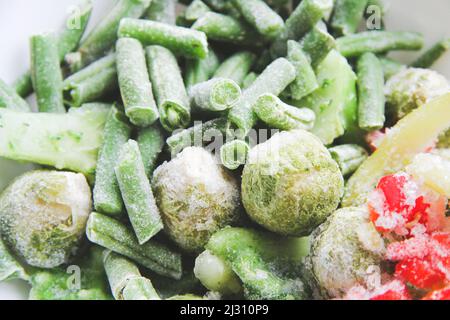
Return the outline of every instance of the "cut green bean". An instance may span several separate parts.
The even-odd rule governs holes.
[[[446,53],[450,48],[450,38],[439,42],[429,49],[424,53],[416,60],[411,64],[412,67],[421,68],[428,68],[430,67]]]
[[[193,146],[202,147],[205,143],[210,142],[210,138],[217,136],[224,136],[226,132],[227,124],[227,119],[223,118],[218,118],[204,123],[202,122],[195,122],[193,127],[186,129],[176,133],[167,139],[166,143],[173,158],[175,156],[186,148]]]
[[[215,52],[210,47],[207,57],[203,59],[191,59],[186,62],[185,75],[185,84],[187,88],[199,83],[209,80],[217,69],[220,64],[219,60]]]
[[[61,63],[64,59],[66,54],[76,49],[84,33],[91,16],[92,10],[93,8],[91,0],[84,0],[76,9],[73,14],[68,17],[64,27],[60,32],[58,36],[58,49],[60,61]],[[31,94],[33,90],[31,75],[30,70],[16,80],[13,85],[16,91],[20,96],[25,97]]]
[[[369,31],[343,37],[337,39],[337,46],[339,51],[346,57],[353,57],[358,56],[366,52],[378,53],[382,53],[395,50],[419,50],[423,47],[424,41],[423,37],[421,34],[413,32],[401,32],[379,31]]]
[[[253,109],[258,117],[260,119],[272,128],[289,131],[290,130],[298,129],[311,130],[314,126],[316,117],[313,110],[306,108],[299,108],[286,104],[277,97],[271,94],[265,94],[260,96],[254,105]]]
[[[137,140],[141,154],[142,158],[144,164],[145,172],[148,178],[151,178],[152,175],[157,163],[158,158],[162,151],[165,143],[164,134],[163,136],[162,128],[157,124],[145,129],[140,130],[138,134]]]
[[[368,4],[368,0],[336,0],[334,8],[334,13],[331,22],[331,26],[333,30],[335,35],[340,36],[346,36],[352,34],[356,32],[363,18],[365,10]]]
[[[21,96],[17,94],[15,90],[7,85],[4,81],[0,79],[0,108],[4,108],[12,110],[22,111],[26,112],[32,110],[28,104]]]
[[[384,75],[382,65],[376,56],[372,53],[364,53],[359,59],[357,64],[358,88],[358,115],[359,127],[364,130],[371,132],[380,129],[384,127],[385,119],[385,106],[384,83]]]
[[[176,8],[177,0],[152,0],[150,6],[147,11],[145,15],[147,19],[168,24],[175,25],[176,19]]]
[[[242,89],[248,89],[254,82],[259,76],[260,75],[254,72],[250,72],[244,79],[242,85]]]
[[[241,98],[241,89],[233,80],[222,78],[215,78],[208,81],[193,86],[189,91],[190,98],[192,103],[192,106],[198,110],[216,112],[228,110]]]
[[[120,215],[123,211],[123,202],[119,187],[114,170],[120,151],[121,146],[129,140],[131,132],[131,129],[124,114],[119,111],[114,106],[111,110],[106,123],[103,136],[103,144],[100,150],[97,165],[95,183],[93,192],[94,204],[96,210],[102,213],[110,215]]]
[[[299,4],[286,21],[284,30],[272,45],[271,50],[272,56],[276,57],[285,56],[287,51],[287,40],[293,40],[298,41],[318,23],[333,6],[333,0],[304,0]]]
[[[87,237],[92,242],[122,255],[151,270],[160,275],[170,277],[176,279],[180,279],[182,275],[182,268],[181,255],[172,251],[166,247],[152,240],[142,245],[139,244],[133,232],[120,222],[116,220],[101,214],[94,212],[90,215],[87,225]]]
[[[137,141],[130,140],[121,147],[118,160],[115,167],[115,171],[118,183],[127,212],[139,243],[141,245],[147,242],[164,228],[149,181],[145,173],[145,169]]]
[[[296,79],[289,87],[290,94],[293,99],[299,100],[316,90],[319,86],[316,76],[307,56],[303,51],[302,46],[297,42],[289,39],[288,44],[288,59],[293,65],[296,69]]]
[[[27,71],[18,78],[16,79],[12,85],[12,86],[16,92],[19,96],[24,98],[28,96],[33,92],[33,88],[31,76],[31,72]]]
[[[73,107],[78,107],[85,103],[94,101],[105,96],[118,88],[116,64],[116,58],[115,54],[111,54],[95,62],[64,80],[63,86],[64,98],[65,103]]]
[[[161,46],[148,46],[146,50],[148,69],[156,98],[160,114],[160,120],[162,125],[167,131],[171,132],[179,128],[184,128],[188,126],[191,120],[190,111],[190,104],[179,66],[175,57],[169,50]]]
[[[187,8],[184,14],[185,19],[190,22],[192,23],[199,19],[202,16],[208,12],[211,12],[211,10],[203,1],[199,0],[195,0],[191,2],[191,3]]]
[[[117,300],[160,300],[160,299],[150,280],[142,277],[136,265],[127,259],[113,252],[104,250],[104,266],[113,296]]]
[[[296,71],[293,65],[285,58],[279,58],[270,64],[248,89],[244,90],[241,98],[229,112],[228,119],[233,127],[240,132],[238,134],[245,137],[257,122],[257,118],[252,108],[258,98],[263,94],[270,93],[277,96],[290,84],[296,79]]]
[[[31,70],[33,86],[36,95],[38,107],[40,112],[57,113],[63,113],[66,111],[63,103],[63,94],[62,90],[63,86],[63,79],[58,54],[57,40],[54,34],[48,33],[44,34],[32,36],[30,41],[31,59]]]
[[[58,37],[58,49],[60,61],[64,61],[63,60],[66,54],[71,52],[77,48],[89,22],[93,9],[93,5],[91,0],[83,0],[83,2],[74,8],[73,14],[69,16],[65,24],[65,28],[61,31]]]
[[[245,20],[251,25],[262,35],[270,39],[275,38],[283,30],[284,26],[284,22],[282,18],[274,11],[262,0],[232,0],[233,3],[240,12]]]
[[[118,33],[119,37],[129,37],[137,39],[142,42],[145,46],[152,45],[160,45],[165,47],[170,50],[175,54],[184,56],[190,58],[205,58],[208,53],[208,47],[206,35],[202,32],[190,29],[153,21],[126,18],[121,20]]]
[[[255,62],[256,58],[255,54],[248,51],[243,51],[235,54],[230,57],[224,61],[216,71],[213,78],[223,78],[230,79],[237,83],[240,87],[245,79],[252,67]]]
[[[380,62],[383,69],[384,77],[386,81],[399,72],[407,68],[407,66],[391,59],[390,58],[379,56],[381,57],[378,57]]]
[[[116,63],[120,90],[125,109],[125,113],[133,124],[140,127],[147,127],[154,123],[159,117],[158,110],[152,92],[152,85],[149,80],[144,51],[141,44],[137,40],[130,38],[122,38],[117,41],[116,47],[117,51],[116,56]]]
[[[220,154],[221,162],[223,166],[230,170],[236,170],[241,166],[246,164],[248,156],[250,149],[250,147],[248,143],[242,140],[234,140],[223,145],[220,150]]]
[[[125,17],[136,18],[140,18],[147,10],[152,0],[119,0],[112,10],[100,22],[89,34],[85,40],[81,44],[77,52],[66,55],[66,61],[69,65],[72,72],[77,71],[105,55],[113,48],[116,41],[120,21]]]
[[[336,40],[327,32],[326,28],[322,28],[320,23],[312,29],[304,38],[301,42],[302,47],[303,51],[307,54],[310,60],[312,66],[315,68],[326,58],[330,51],[336,48]]]
[[[232,43],[238,45],[258,46],[262,46],[265,42],[262,36],[252,29],[248,24],[230,16],[213,12],[208,12],[202,16],[193,24],[192,29],[204,32],[207,35],[208,39],[223,42]]]
[[[357,145],[350,144],[348,145],[342,145],[331,148],[329,150],[333,158],[338,164],[343,175],[344,176],[348,176],[355,172],[359,167],[368,157],[367,151],[363,148]]]

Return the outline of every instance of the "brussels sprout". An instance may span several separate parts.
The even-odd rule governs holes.
[[[244,169],[242,181],[242,198],[245,209],[252,219],[271,231],[284,235],[297,236],[307,236],[330,215],[337,208],[343,194],[344,180],[338,165],[332,158],[329,152],[317,137],[303,130],[297,130],[288,132],[282,132],[275,135],[268,141],[255,147],[250,153],[248,162]]]
[[[208,241],[211,235],[220,229],[235,222],[239,217],[239,188],[236,180],[219,165],[214,157],[204,149],[196,147],[190,147],[181,152],[175,159],[160,166],[154,173],[153,184],[156,200],[162,216],[166,232],[173,241],[186,251],[195,252],[200,252]]]
[[[13,253],[30,265],[45,268],[52,268],[67,262],[75,252],[85,229],[87,220],[91,209],[91,192],[84,175],[67,172],[47,171],[40,170],[26,173],[15,180],[3,193],[0,197],[0,234]]]
[[[388,80],[385,87],[385,92],[387,101],[387,112],[394,121],[401,119],[413,110],[425,104],[433,99],[446,93],[450,92],[450,85],[446,78],[433,70],[414,68],[408,68],[398,73]]]
[[[379,275],[379,266],[385,249],[383,240],[370,221],[366,210],[354,207],[337,210],[327,221],[313,232],[311,242],[311,251],[305,262],[308,277],[317,297],[332,298],[340,297],[355,285],[370,285],[370,278]]]

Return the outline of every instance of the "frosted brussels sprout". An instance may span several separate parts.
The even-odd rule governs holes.
[[[85,230],[87,220],[91,210],[91,192],[84,175],[67,172],[63,172],[39,170],[26,173],[15,180],[3,193],[0,197],[0,234],[13,253],[30,265],[43,268],[52,268],[67,262],[75,252]]]
[[[242,184],[242,198],[245,209],[252,219],[269,230],[283,235],[298,236],[307,236],[330,215],[337,208],[343,194],[344,180],[338,165],[332,158],[329,152],[317,137],[303,130],[277,133],[268,141],[253,148],[250,152],[248,162],[243,171]]]
[[[421,106],[435,98],[450,92],[450,84],[446,78],[433,70],[414,68],[408,68],[398,73],[388,80],[385,87],[385,91],[387,106],[387,111],[394,120],[399,120],[415,109]]]
[[[162,216],[166,232],[173,241],[186,251],[195,252],[200,252],[213,233],[224,227],[233,223],[239,218],[239,188],[235,179],[219,165],[214,157],[204,149],[196,147],[190,147],[181,152],[175,159],[162,165],[155,171],[153,179],[153,186],[156,200]]]
[[[368,213],[365,209],[349,207],[337,211],[328,218],[326,222],[314,231],[311,238],[311,251],[306,259],[305,264],[311,287],[315,288],[315,296],[323,298],[339,298],[355,285],[364,285],[371,286],[373,279],[379,279],[380,274],[379,267],[385,248],[383,240],[368,218]]]

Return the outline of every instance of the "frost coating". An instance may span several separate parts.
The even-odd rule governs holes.
[[[396,119],[401,119],[413,110],[427,103],[435,98],[450,92],[450,85],[445,77],[432,70],[415,68],[408,68],[395,75],[386,83],[385,92],[387,100],[387,106],[388,112]]]
[[[188,251],[201,251],[213,233],[237,220],[239,204],[239,189],[237,183],[216,161],[212,155],[202,148],[190,147],[181,152],[174,160],[165,163],[155,171],[153,179],[153,186],[157,203],[160,209],[166,232],[180,247]]]
[[[384,249],[384,242],[368,219],[368,214],[364,209],[350,207],[337,211],[323,224],[313,232],[311,241],[312,245],[310,253],[305,262],[308,275],[315,290],[315,294],[322,297],[331,298],[341,297],[351,288],[357,285],[368,285],[374,274],[379,273],[379,266]]]
[[[303,236],[309,234],[329,216],[337,207],[343,192],[344,180],[337,164],[317,137],[303,130],[297,130],[288,132],[282,132],[275,135],[268,141],[255,147],[250,153],[248,162],[244,169],[242,181],[242,195],[244,207],[253,220],[270,230],[284,235]]]
[[[5,242],[16,255],[24,260],[30,265],[45,268],[52,268],[67,262],[71,256],[75,253],[81,237],[84,233],[86,224],[91,208],[91,192],[84,175],[66,172],[46,171],[34,171],[25,174],[20,177],[4,191],[0,198],[0,232]]]

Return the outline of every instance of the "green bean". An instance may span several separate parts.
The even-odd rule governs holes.
[[[254,63],[256,59],[256,55],[248,51],[242,51],[233,55],[224,61],[216,71],[213,78],[224,78],[233,80],[235,82],[240,86],[243,82],[245,78],[248,74]]]
[[[162,130],[159,125],[154,125],[148,128],[140,130],[138,134],[137,140],[142,157],[146,174],[148,178],[152,178],[151,177],[155,168],[156,168],[157,160],[163,149],[165,142],[164,136]]]
[[[260,75],[254,72],[250,72],[244,79],[242,85],[242,89],[248,89],[254,82],[259,76]]]
[[[284,30],[272,45],[271,50],[272,56],[276,57],[285,56],[287,51],[287,40],[293,40],[297,41],[299,40],[316,25],[333,6],[333,0],[303,0],[296,8],[286,21]]]
[[[198,110],[215,112],[228,110],[238,101],[241,96],[241,89],[233,80],[222,78],[215,78],[208,81],[193,86],[189,91],[190,98],[193,106]]]
[[[137,18],[141,17],[147,10],[152,0],[119,0],[113,9],[95,27],[81,44],[77,52],[66,55],[66,61],[69,65],[72,72],[77,71],[87,65],[105,55],[113,48],[117,38],[117,34],[120,22],[124,17]]]
[[[137,141],[130,140],[121,147],[118,160],[115,167],[115,171],[118,183],[127,212],[139,243],[141,245],[147,242],[164,228],[149,181],[145,173],[145,169]]]
[[[31,59],[31,70],[33,86],[35,91],[39,110],[40,112],[63,113],[66,111],[63,103],[63,95],[62,91],[63,85],[63,81],[58,54],[57,40],[54,34],[48,33],[44,34],[32,36],[30,41]]]
[[[147,20],[142,20],[136,19],[126,18],[121,20],[118,33],[119,37],[129,37],[137,39],[142,42],[145,46],[152,45],[160,45],[165,47],[178,55],[182,55],[191,58],[205,58],[208,53],[208,47],[206,35],[202,32],[195,30]]]
[[[136,265],[127,259],[113,252],[105,250],[104,255],[104,265],[112,293],[116,300],[160,300],[160,299],[150,280],[142,277]]]
[[[348,176],[355,172],[359,167],[368,157],[367,151],[363,148],[357,145],[351,144],[347,145],[342,145],[331,148],[329,150],[333,158],[338,164],[343,175]]]
[[[265,42],[264,38],[256,32],[247,24],[233,17],[213,12],[208,12],[202,16],[193,24],[192,29],[204,32],[209,39],[221,42],[232,43],[237,45],[262,46]]]
[[[175,25],[176,19],[176,8],[177,0],[152,0],[150,6],[147,11],[145,15],[147,19],[168,24]]]
[[[17,94],[15,90],[7,85],[4,81],[0,79],[0,108],[5,108],[13,110],[22,111],[30,111],[31,109],[27,102],[19,95]]]
[[[449,39],[443,40],[437,43],[420,56],[420,57],[411,64],[412,67],[421,68],[428,68],[432,66],[436,61],[450,49],[450,37]]]
[[[334,13],[331,22],[331,26],[335,34],[339,36],[345,36],[356,32],[363,18],[365,10],[368,4],[368,0],[336,0],[334,8]]]
[[[226,132],[227,124],[227,120],[224,118],[218,118],[204,123],[202,122],[195,122],[193,127],[175,133],[170,137],[166,141],[170,152],[173,158],[175,156],[186,148],[193,146],[202,147],[205,143],[210,142],[209,138],[220,135],[223,136]]]
[[[242,287],[240,280],[231,268],[231,266],[223,259],[214,255],[206,249],[205,251],[198,256],[195,261],[194,273],[195,275],[207,289],[227,296],[232,295],[236,295],[242,292]]]
[[[381,53],[394,50],[420,50],[423,46],[424,40],[421,34],[413,32],[400,32],[378,31],[369,31],[343,37],[337,39],[337,46],[340,52],[346,57],[353,57],[358,56],[366,52]]]
[[[307,54],[310,60],[312,66],[315,68],[326,58],[330,51],[336,48],[336,41],[326,30],[326,28],[321,28],[321,23],[320,23],[310,31],[304,38],[301,42],[302,47],[303,51]]]
[[[367,131],[374,131],[384,127],[385,119],[385,106],[384,83],[384,75],[382,65],[376,56],[372,53],[364,53],[359,59],[357,64],[358,88],[358,119],[360,128]]]
[[[12,86],[18,95],[24,98],[28,96],[33,92],[33,88],[31,76],[31,72],[27,71],[18,78],[12,83]]]
[[[120,215],[123,210],[123,203],[122,198],[114,169],[122,145],[127,142],[131,134],[131,129],[124,114],[119,111],[116,107],[112,107],[105,126],[103,136],[103,144],[100,149],[97,164],[95,183],[93,192],[94,204],[96,210],[102,213],[110,215]]]
[[[289,39],[288,44],[288,59],[293,65],[296,69],[296,79],[289,87],[291,97],[296,100],[299,100],[316,90],[319,86],[316,76],[307,56],[303,51],[302,46],[297,42]]]
[[[73,15],[69,16],[65,24],[65,26],[60,32],[58,36],[58,49],[60,61],[61,63],[64,59],[65,55],[76,49],[84,33],[90,18],[93,8],[91,0],[84,0],[77,8]],[[18,94],[23,97],[25,97],[31,94],[33,90],[31,75],[29,70],[14,82],[13,86]]]
[[[190,59],[186,62],[185,75],[185,84],[187,88],[189,88],[194,85],[208,80],[211,78],[219,66],[220,62],[215,52],[210,47],[207,57],[203,59]]]
[[[149,74],[154,90],[160,114],[160,120],[162,125],[167,131],[171,132],[179,128],[184,128],[188,126],[191,120],[190,111],[190,104],[179,66],[175,57],[168,49],[160,46],[149,46],[146,50]]]
[[[202,16],[208,12],[211,12],[211,10],[203,1],[199,0],[195,0],[191,2],[191,3],[187,8],[184,14],[185,19],[190,22],[194,22],[200,18]]]
[[[125,107],[125,113],[133,124],[140,127],[146,127],[154,123],[159,117],[159,115],[153,95],[152,90],[152,85],[149,80],[144,51],[141,44],[137,40],[130,38],[122,38],[117,41],[116,47],[117,51],[116,56],[116,63],[120,90]]]
[[[229,112],[228,119],[233,127],[239,130],[239,134],[245,137],[257,122],[257,118],[252,108],[259,96],[266,93],[271,93],[278,96],[287,86],[295,80],[296,76],[296,71],[293,65],[289,61],[284,58],[279,58],[270,64],[248,89],[244,90],[241,98]]]
[[[386,57],[382,56],[378,57],[380,62],[383,69],[384,76],[385,80],[387,80],[399,72],[407,68],[407,66],[391,59]]]
[[[290,130],[298,129],[311,130],[314,126],[316,117],[314,112],[307,108],[298,108],[287,104],[283,102],[277,97],[271,94],[265,94],[260,96],[254,105],[253,109],[258,117],[260,119],[272,128],[289,131]]]
[[[233,3],[240,12],[245,20],[256,29],[259,33],[268,38],[271,39],[275,38],[282,31],[284,27],[284,23],[283,19],[264,2],[261,0],[232,0]]]
[[[101,214],[94,212],[89,217],[86,231],[88,239],[92,242],[124,256],[149,269],[160,275],[170,277],[176,279],[180,279],[182,275],[181,255],[172,251],[168,248],[152,240],[142,245],[139,244],[134,234],[127,226],[116,220]]]
[[[95,62],[64,80],[63,84],[64,100],[67,104],[73,107],[78,107],[85,103],[94,101],[97,99],[102,97],[118,88],[116,64],[116,58],[115,54],[111,54]]]
[[[235,170],[246,163],[250,149],[250,147],[248,143],[242,140],[234,140],[223,145],[220,149],[220,154],[221,162],[223,166],[230,170]]]

